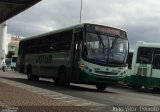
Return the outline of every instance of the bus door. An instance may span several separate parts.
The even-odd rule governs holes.
[[[156,50],[154,51],[153,62],[152,65],[153,67],[152,67],[152,77],[160,77],[159,74],[160,73],[160,50]],[[155,81],[152,81],[156,83]],[[157,83],[159,83],[157,82]]]
[[[21,45],[20,50],[20,55],[19,59],[20,65],[19,64],[20,68],[20,72],[23,73],[24,73],[24,67],[25,69],[24,65],[25,67],[25,46],[23,45]]]
[[[74,30],[72,42],[71,49],[71,80],[74,81],[78,81],[79,77],[79,68],[80,54],[80,48],[81,50],[80,46],[83,35],[83,34],[82,30]]]
[[[139,77],[142,77],[137,79],[138,83],[148,86],[150,83],[150,79],[148,78],[152,77],[152,70],[153,54],[153,50],[145,48],[140,48],[138,53],[138,57],[137,61],[138,61],[136,64],[136,75],[141,76]]]

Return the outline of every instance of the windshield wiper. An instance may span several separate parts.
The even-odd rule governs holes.
[[[106,47],[100,34],[100,33],[97,32],[97,35],[100,43],[102,44],[103,48],[103,54],[104,52],[104,48],[107,52]]]
[[[112,45],[109,50],[111,53],[111,51],[113,48],[116,42],[119,37],[120,36],[115,36],[115,38],[112,42]]]

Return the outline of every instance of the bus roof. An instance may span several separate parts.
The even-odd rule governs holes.
[[[24,41],[34,39],[40,37],[46,36],[52,34],[61,32],[71,30],[80,28],[85,27],[83,26],[87,24],[94,25],[105,26],[103,25],[96,24],[86,23],[82,23],[80,24],[75,25],[68,27],[64,28],[52,31],[38,35],[30,37],[25,38],[20,41]],[[112,27],[109,28],[113,28],[115,29],[122,30],[117,28]],[[108,27],[110,26],[106,26],[104,27]],[[124,31],[124,30],[123,29],[123,31]]]
[[[142,47],[155,48],[160,48],[160,43],[148,43],[144,42],[140,44],[137,44],[136,46],[137,48]]]
[[[33,39],[39,37],[48,35],[61,32],[71,30],[74,28],[82,28],[83,27],[85,23],[81,24],[75,25],[68,27],[64,28],[52,31],[38,35],[37,35],[30,37],[25,38],[20,41],[23,41]]]

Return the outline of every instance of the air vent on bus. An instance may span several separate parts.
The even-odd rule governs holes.
[[[146,76],[147,74],[147,68],[145,68],[141,67],[143,68],[138,68],[137,73],[137,75]]]

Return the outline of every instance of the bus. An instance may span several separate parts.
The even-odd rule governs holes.
[[[53,78],[55,83],[58,85],[69,85],[71,81],[73,83],[89,84],[96,85],[97,90],[104,90],[108,85],[117,83],[119,79],[124,78],[127,70],[127,66],[126,61],[127,63],[128,47],[128,40],[126,31],[121,30],[116,28],[94,24],[84,23],[54,31],[24,39],[20,41],[18,54],[17,65],[18,71],[23,72],[27,74],[29,80],[37,80],[41,77],[49,78]]]
[[[148,43],[144,42],[140,41],[142,42],[137,42],[136,46],[134,50],[134,52],[130,52],[128,56],[128,70],[126,80],[126,84],[132,87],[137,88],[145,87],[146,88],[159,88],[160,86],[160,74],[159,76],[160,70],[160,44],[158,43]]]

